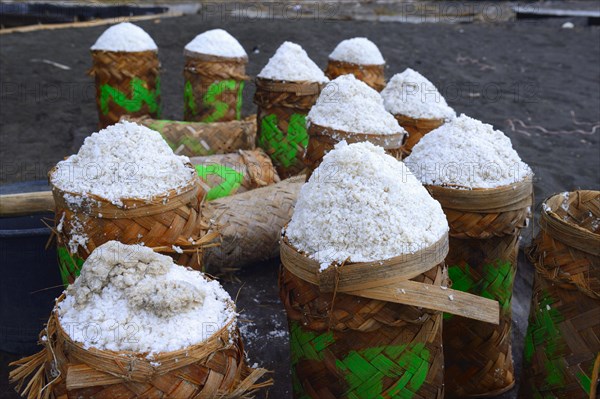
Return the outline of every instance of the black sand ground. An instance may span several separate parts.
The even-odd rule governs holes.
[[[324,67],[327,55],[341,39],[366,35],[378,44],[388,62],[387,77],[408,67],[417,69],[435,83],[456,110],[492,124],[509,135],[521,156],[535,171],[536,212],[542,199],[554,192],[600,186],[600,29],[594,28],[560,29],[563,21],[515,23],[498,25],[464,24],[459,25],[409,24],[307,20],[207,20],[199,15],[139,23],[157,42],[163,67],[163,93],[164,117],[178,120],[183,114],[182,47],[197,34],[209,28],[224,27],[237,37],[250,54],[249,74],[255,76],[283,40],[299,42],[320,66]],[[0,125],[1,155],[0,183],[44,179],[49,168],[63,157],[77,151],[84,138],[95,130],[97,119],[92,81],[85,74],[91,63],[88,49],[105,27],[0,35]],[[277,261],[248,268],[238,276],[247,282],[240,295],[239,305],[245,317],[253,321],[244,327],[250,360],[275,371],[276,384],[269,393],[270,398],[290,398],[289,365],[285,317],[277,297],[276,278]],[[515,294],[514,354],[519,371],[531,284],[531,266],[521,259]],[[244,113],[253,113],[255,108],[251,101],[254,88],[251,83],[245,91]],[[70,66],[69,71],[40,62],[44,59]],[[0,387],[0,397],[11,397],[4,382]],[[235,295],[240,283],[226,283],[226,287]],[[527,244],[531,233],[528,229],[522,243]],[[515,398],[515,390],[501,397]]]

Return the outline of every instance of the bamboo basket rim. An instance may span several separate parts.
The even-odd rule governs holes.
[[[418,118],[414,117],[404,114],[393,114],[395,118],[400,122],[398,123],[410,123],[416,125],[420,123],[439,123],[443,124],[448,120],[445,118]]]
[[[380,64],[363,64],[346,61],[332,59],[331,57],[328,57],[328,63],[337,64],[341,66],[346,66],[346,65],[350,66],[365,67],[385,67],[386,63],[384,59],[384,62]]]
[[[184,56],[192,58],[196,60],[207,62],[224,62],[245,64],[248,63],[249,59],[247,55],[243,57],[230,57],[220,56],[192,51],[193,50],[184,49]]]
[[[72,210],[71,204],[66,203],[64,199],[65,194],[81,198],[83,200],[81,205],[76,207],[87,214],[98,216],[101,214],[103,218],[127,218],[144,215],[150,215],[162,212],[176,207],[182,202],[186,202],[196,196],[199,189],[199,178],[192,164],[186,162],[186,166],[193,172],[190,179],[186,185],[178,188],[171,189],[164,193],[155,195],[149,198],[126,197],[119,199],[123,204],[122,206],[116,205],[109,200],[101,196],[88,193],[79,193],[63,190],[53,183],[52,177],[57,170],[57,166],[53,167],[48,174],[48,178],[56,204]],[[180,201],[172,201],[176,199]]]
[[[541,228],[549,234],[555,239],[562,242],[567,245],[595,256],[600,256],[600,233],[596,233],[577,224],[570,218],[566,221],[556,212],[560,209],[562,193],[558,193],[550,196],[543,201],[543,207],[539,223]],[[600,191],[590,190],[576,190],[569,192],[569,196],[576,195],[580,198],[580,193],[596,194],[600,198]]]
[[[307,131],[310,137],[316,137],[339,138],[339,141],[345,140],[349,143],[362,142],[367,141],[375,145],[381,146],[385,149],[397,149],[402,146],[408,134],[406,131],[390,134],[360,133],[341,130],[328,127],[317,124],[311,121],[307,117],[307,123],[308,127]]]
[[[262,90],[270,92],[278,92],[293,93],[298,96],[318,95],[322,89],[327,83],[323,83],[311,81],[292,81],[278,80],[259,77],[254,78],[257,90]]]
[[[320,272],[320,263],[294,247],[285,236],[286,226],[282,231],[280,250],[281,262],[284,268],[297,277],[311,284],[318,286],[321,292],[345,293],[350,295],[420,307],[427,309],[455,314],[495,324],[499,324],[499,305],[497,301],[454,290],[448,287],[439,287],[409,280],[443,263],[449,248],[449,237],[447,233],[434,244],[412,254],[407,254],[384,260],[371,262],[343,263]]]
[[[108,50],[94,49],[90,49],[90,53],[93,55],[98,54],[104,54],[108,53],[113,54],[124,55],[122,56],[129,55],[153,54],[158,54],[158,49],[154,50],[132,51],[118,51]]]
[[[456,185],[424,185],[431,195],[445,208],[476,213],[480,213],[503,212],[522,209],[531,206],[531,199],[533,195],[533,173],[530,173],[522,179],[508,185],[490,188],[473,188]]]

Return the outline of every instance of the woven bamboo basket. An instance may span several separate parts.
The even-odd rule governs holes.
[[[396,114],[395,117],[399,123],[408,133],[407,139],[406,140],[402,147],[402,157],[405,158],[412,152],[412,148],[417,144],[424,135],[444,124],[445,120],[443,119],[424,119],[412,118],[407,116]]]
[[[259,149],[245,151],[241,150],[228,154],[221,154],[202,157],[194,157],[189,160],[195,167],[200,177],[201,191],[199,195],[203,197],[208,201],[270,185],[279,182],[280,180],[269,156]]]
[[[597,399],[600,367],[600,191],[581,190],[569,193],[568,199],[560,194],[551,197],[545,201],[540,220],[541,230],[527,254],[535,267],[534,289],[525,346],[525,363],[520,392],[520,398],[542,398]]]
[[[40,334],[40,343],[45,347],[36,354],[22,359],[11,364],[15,369],[10,372],[10,381],[17,384],[17,390],[29,399],[94,398],[98,399],[131,398],[233,398],[248,397],[258,389],[271,385],[272,381],[257,382],[267,371],[263,369],[252,369],[246,365],[243,343],[237,327],[225,326],[201,343],[178,351],[159,353],[148,359],[146,354],[132,352],[101,350],[93,348],[85,349],[82,344],[72,340],[62,327],[55,307],[46,327]],[[57,299],[57,304],[64,299],[64,294]]]
[[[511,303],[514,279],[516,273],[519,235],[529,216],[533,193],[532,180],[529,176],[514,184],[497,188],[467,190],[448,187],[426,186],[433,197],[440,202],[450,226],[450,249],[446,260],[449,270],[449,275],[455,289],[497,300],[500,305],[500,322],[497,326],[447,314],[444,321],[444,342],[446,362],[445,384],[447,397],[472,397],[495,396],[514,387],[514,368],[511,350],[511,326],[512,320]]]
[[[307,180],[315,169],[319,166],[324,155],[328,152],[333,149],[335,145],[341,141],[345,140],[348,144],[367,141],[384,148],[388,154],[398,158],[401,156],[401,147],[406,136],[404,133],[400,133],[385,135],[358,133],[352,133],[321,126],[311,122],[308,128],[309,141],[304,160],[305,165],[307,169]]]
[[[138,118],[125,117],[121,119],[137,123],[159,132],[176,154],[190,157],[232,153],[238,150],[251,150],[255,148],[256,134],[256,114],[239,121],[219,122],[210,123],[157,120],[146,117]]]
[[[306,130],[306,116],[311,108],[315,103],[324,85],[314,82],[286,82],[257,78],[254,100],[258,107],[257,120],[257,144],[271,157],[280,177],[285,178],[298,174],[304,169],[303,158],[309,140]]]
[[[203,248],[216,237],[217,233],[206,234],[210,226],[204,224],[200,217],[200,202],[198,194],[200,186],[195,173],[187,186],[148,200],[131,198],[122,200],[123,206],[117,206],[103,198],[92,195],[84,196],[64,191],[55,186],[51,187],[55,205],[55,232],[58,248],[60,271],[65,284],[72,283],[79,273],[80,267],[94,249],[108,241],[116,240],[126,244],[143,243],[159,252],[172,256],[176,263],[200,269]],[[175,252],[174,245],[181,248],[182,253]],[[49,174],[52,182],[52,176],[56,171],[55,167]],[[86,238],[85,243],[81,242],[81,236]],[[78,242],[82,245],[68,245]]]
[[[185,50],[184,83],[184,120],[189,121],[211,122],[241,120],[242,98],[243,88],[248,77],[245,73],[245,67],[248,61],[248,57],[231,58],[202,54]]]
[[[329,59],[325,73],[328,78],[332,80],[342,75],[351,74],[355,76],[358,79],[364,82],[372,88],[379,92],[384,88],[386,84],[384,74],[385,65],[362,65],[341,61],[333,60]]]
[[[319,272],[319,263],[296,250],[283,235],[281,247],[280,295],[288,316],[292,357],[293,394],[297,398],[359,398],[394,397],[443,398],[442,311],[449,311],[497,323],[498,311],[497,303],[446,288],[447,276],[442,264],[448,249],[447,235],[434,245],[416,253],[373,263],[348,263]]]
[[[122,115],[137,117],[148,115],[154,118],[159,118],[161,112],[159,62],[157,51],[127,52],[117,52],[98,50],[91,51],[93,61],[93,65],[88,73],[95,78],[96,94],[96,99],[98,111],[100,129],[118,122]]]

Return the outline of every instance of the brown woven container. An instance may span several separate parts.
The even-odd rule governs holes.
[[[416,253],[378,262],[364,263],[348,263],[319,272],[320,264],[296,250],[283,236],[281,247],[280,294],[288,315],[292,356],[292,372],[295,398],[356,398],[401,397],[442,398],[444,394],[442,336],[442,310],[472,315],[477,311],[487,312],[488,321],[497,321],[497,306],[490,306],[490,302],[446,288],[447,277],[442,264],[448,248],[447,236],[434,245]]]
[[[117,52],[97,50],[91,50],[93,65],[88,73],[95,78],[96,92],[96,99],[98,111],[100,129],[118,122],[122,115],[137,117],[148,115],[154,118],[159,118],[161,113],[159,63],[157,51],[127,52]]]
[[[402,147],[402,154],[403,158],[407,157],[412,152],[412,148],[417,144],[424,135],[444,124],[445,120],[443,119],[417,119],[402,115],[394,115],[400,124],[408,133],[406,140]]]
[[[155,354],[151,360],[145,354],[94,349],[85,349],[82,344],[72,341],[61,325],[55,308],[46,327],[40,334],[40,342],[44,347],[40,352],[11,364],[15,369],[10,372],[10,381],[17,384],[17,390],[29,399],[70,398],[94,398],[98,399],[131,398],[235,398],[246,397],[258,389],[271,385],[271,381],[256,383],[267,371],[248,367],[245,361],[244,349],[238,329],[225,326],[203,342],[177,351]],[[64,299],[64,293],[56,303]]]
[[[520,393],[520,398],[552,397],[574,399],[597,399],[600,367],[600,191],[579,190],[568,194],[568,199],[562,194],[554,195],[544,202],[540,220],[541,231],[534,241],[528,255],[536,270],[528,330],[525,343],[524,370]]]
[[[321,126],[311,122],[308,128],[309,141],[305,156],[304,162],[307,168],[307,180],[315,169],[319,166],[324,155],[328,152],[333,149],[336,144],[344,140],[348,143],[364,142],[367,141],[384,148],[387,153],[397,158],[401,155],[401,147],[406,135],[403,133],[384,135],[357,133],[352,133]]]
[[[446,261],[454,289],[497,300],[500,305],[500,323],[496,326],[457,316],[445,315],[444,326],[444,341],[446,364],[445,384],[447,397],[471,397],[494,396],[514,387],[514,368],[511,350],[511,324],[512,320],[511,303],[514,278],[516,272],[519,235],[529,216],[533,190],[531,176],[514,184],[497,188],[468,190],[435,186],[427,187],[433,197],[440,202],[450,226],[450,248]]]
[[[351,74],[377,91],[382,91],[386,84],[384,74],[385,65],[362,65],[341,61],[333,60],[329,59],[325,73],[328,78],[332,80],[342,75]]]
[[[185,50],[184,83],[184,120],[189,121],[211,122],[241,120],[242,98],[243,88],[248,77],[245,73],[245,67],[248,61],[248,57],[231,58],[202,54]]]
[[[304,169],[303,159],[305,150],[308,143],[308,135],[306,131],[306,116],[311,108],[315,103],[324,85],[316,82],[285,82],[266,79],[256,78],[256,92],[253,100],[258,105],[257,124],[257,145],[262,148],[271,157],[281,178],[286,178],[297,174]]]
[[[134,244],[141,243],[162,253],[172,256],[176,263],[199,269],[201,265],[202,248],[215,237],[215,234],[205,235],[209,226],[202,224],[200,217],[200,201],[198,197],[199,185],[198,178],[195,174],[187,186],[148,200],[131,198],[122,200],[123,206],[115,205],[103,198],[92,195],[82,196],[75,193],[68,193],[53,185],[52,190],[55,203],[55,232],[57,240],[60,270],[65,284],[73,283],[83,262],[95,248],[111,240],[116,240],[126,244]],[[172,246],[181,247],[182,253],[176,252]],[[51,182],[56,168],[49,173]],[[77,237],[86,237],[85,244]],[[68,245],[79,241],[81,245]]]
[[[270,185],[280,181],[279,177],[269,157],[260,149],[246,151],[240,150],[234,153],[215,155],[203,157],[194,157],[190,159],[200,177],[201,183],[201,191],[199,195],[208,201]]]
[[[176,154],[188,156],[203,156],[230,153],[240,150],[251,150],[255,148],[256,132],[256,114],[239,121],[219,122],[208,123],[161,120],[152,119],[147,117],[139,118],[124,117],[122,119],[137,123],[159,132]]]

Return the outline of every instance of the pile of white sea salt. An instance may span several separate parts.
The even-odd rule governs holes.
[[[492,188],[508,185],[522,180],[531,175],[532,171],[529,166],[522,161],[512,146],[510,139],[500,131],[494,130],[492,126],[462,114],[461,116],[428,133],[415,145],[410,156],[403,161],[423,184],[443,186],[458,186],[464,188]]]
[[[382,99],[379,93],[352,75],[343,75],[329,82],[322,91],[316,103],[311,109],[307,117],[307,122],[316,124],[321,126],[353,133],[377,134],[382,135],[404,133],[404,129],[400,126],[394,116],[385,110]]]
[[[205,32],[198,35],[185,46],[185,50],[196,53],[231,58],[247,58],[247,53],[238,41],[226,31],[222,29],[214,29]]]
[[[58,304],[58,314],[61,326],[73,340],[82,343],[85,348],[119,351],[132,351],[140,353],[154,353],[178,350],[200,343],[231,322],[230,327],[235,329],[235,311],[230,297],[217,281],[209,280],[200,272],[174,264],[170,257],[155,253],[152,249],[139,245],[125,245],[116,241],[109,241],[92,252],[82,267],[80,276],[67,288],[65,299]]]
[[[439,241],[448,231],[448,225],[440,204],[431,197],[427,191],[406,168],[403,163],[386,154],[383,149],[367,142],[349,144],[342,140],[324,158],[320,165],[301,189],[292,218],[285,234],[292,245],[320,263],[322,271],[333,263],[340,263],[348,259],[352,262],[365,262],[383,260],[427,248]]]
[[[92,194],[103,198],[119,206],[124,198],[150,199],[155,196],[162,195],[173,189],[181,188],[189,184],[195,174],[194,169],[188,165],[189,159],[184,156],[176,156],[158,132],[137,124],[128,122],[120,122],[87,137],[79,152],[58,163],[55,171],[50,178],[52,184],[64,191],[82,195]]]
[[[408,68],[406,70],[393,76],[381,93],[385,107],[388,111],[395,115],[402,115],[417,119],[444,119],[449,120],[456,116],[455,111],[449,106],[444,98],[433,84],[425,77],[412,69]]]
[[[381,65],[385,64],[385,61],[377,46],[372,42],[366,38],[362,37],[351,38],[340,42],[329,56],[330,61],[331,60],[341,61],[361,65]]]
[[[124,22],[113,26],[104,31],[91,48],[93,50],[132,52],[147,51],[157,51],[158,49],[156,44],[150,36],[141,28],[128,22]]]
[[[300,45],[286,41],[277,50],[266,65],[257,76],[260,78],[292,82],[299,82],[304,81],[322,83],[328,82],[329,80],[324,73],[308,56],[306,52]]]

